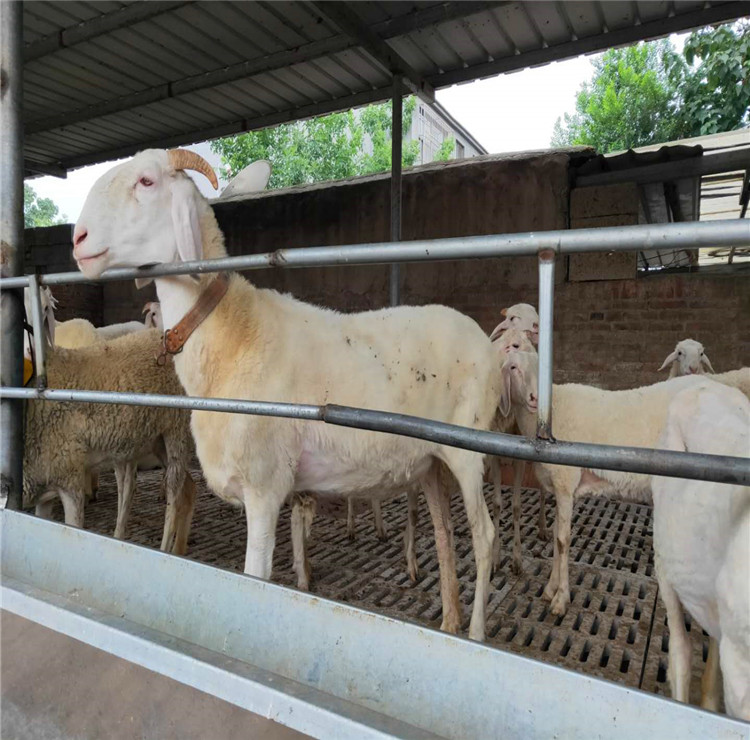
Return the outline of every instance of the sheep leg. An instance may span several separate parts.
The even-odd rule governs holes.
[[[486,609],[489,587],[494,528],[483,494],[483,465],[481,457],[473,453],[452,449],[446,454],[450,462],[449,467],[459,484],[471,531],[477,571],[475,593],[468,638],[480,641],[484,640]]]
[[[98,501],[99,477],[98,472],[94,471],[89,471],[89,494],[90,500],[94,501]]]
[[[52,519],[53,511],[57,495],[53,493],[48,493],[43,494],[43,495],[35,506],[35,515],[38,517],[48,519]]]
[[[418,492],[409,492],[407,495],[407,521],[404,533],[404,543],[406,562],[410,580],[414,583],[419,579],[419,572],[417,560],[415,552],[415,543],[418,519]]]
[[[433,524],[440,576],[442,608],[442,617],[441,630],[455,634],[459,631],[462,619],[462,610],[459,595],[459,587],[456,570],[453,524],[450,512],[450,491],[445,490],[439,478],[439,465],[434,463],[423,480],[423,488]]]
[[[657,561],[656,573],[661,597],[666,607],[669,630],[669,650],[668,677],[672,698],[685,703],[689,703],[689,696],[691,665],[691,647],[689,638],[685,627],[683,609],[676,593],[669,582],[659,574],[659,566]]]
[[[349,541],[352,542],[355,540],[355,524],[354,501],[352,498],[347,498],[347,536]]]
[[[128,462],[115,465],[115,475],[117,484],[118,500],[118,511],[114,537],[118,539],[124,539],[126,535],[127,526],[134,496],[136,485],[136,464],[133,462]]]
[[[181,511],[182,499],[187,471],[177,458],[172,457],[169,460],[165,470],[163,481],[163,487],[166,498],[166,509],[162,541],[160,547],[163,552],[172,552],[176,544],[176,538]]]
[[[315,515],[316,501],[314,497],[302,494],[294,496],[292,506],[291,523],[293,558],[293,569],[297,576],[297,588],[304,591],[309,591],[312,574],[307,548],[311,530],[311,525]]]
[[[721,692],[721,675],[719,661],[719,646],[718,641],[714,638],[710,636],[707,660],[704,669],[701,682],[701,707],[708,710],[717,712],[720,710]]]
[[[374,519],[375,528],[377,536],[380,541],[387,541],[388,537],[387,531],[386,531],[382,515],[382,509],[381,502],[376,499],[372,499],[371,502]]]
[[[60,489],[60,496],[62,501],[64,512],[64,524],[83,528],[84,523],[84,510],[85,496],[84,489],[72,489]]]
[[[558,587],[552,598],[551,605],[551,612],[556,615],[564,615],[570,602],[569,575],[569,553],[571,538],[571,529],[573,502],[573,495],[557,495],[557,508],[555,537],[557,548],[556,552]],[[552,575],[548,586],[552,585]],[[555,566],[553,562],[553,575],[555,571]]]
[[[287,495],[281,496],[279,502],[266,495],[252,491],[245,494],[244,499],[248,533],[244,572],[249,575],[255,576],[266,580],[270,579],[272,568],[272,561],[275,544],[276,529],[280,506]]]
[[[492,561],[492,574],[498,566],[499,568],[500,558],[500,520],[502,509],[502,466],[499,458],[494,456],[489,458],[489,471],[493,486],[493,520],[495,531],[493,540]]]
[[[513,483],[512,504],[513,526],[513,557],[511,569],[514,574],[519,575],[523,573],[521,550],[520,518],[521,514],[521,488],[525,471],[525,464],[523,460],[513,459],[513,465],[514,479]]]
[[[557,591],[559,583],[559,564],[560,560],[559,556],[557,532],[557,519],[553,524],[553,560],[549,579],[543,592],[543,596],[546,600],[551,601]]]
[[[542,487],[539,488],[539,504],[538,527],[538,538],[543,541],[548,541],[553,537],[547,525],[546,512],[546,490]]]
[[[174,555],[185,555],[187,551],[187,543],[191,527],[194,511],[197,492],[194,482],[189,472],[187,471],[181,493],[176,504],[176,526],[173,545],[171,550]]]
[[[737,640],[723,635],[719,644],[721,671],[723,675],[723,689],[726,711],[729,716],[750,721],[750,684],[747,679],[750,674],[750,656],[748,652],[746,640]]]

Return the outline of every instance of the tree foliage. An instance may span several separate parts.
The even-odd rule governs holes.
[[[24,222],[25,228],[31,228],[51,226],[65,223],[65,216],[60,217],[58,208],[52,200],[48,198],[40,198],[32,187],[28,184],[24,184]]]
[[[681,57],[675,54],[668,70],[670,81],[678,96],[677,111],[683,136],[698,136],[732,130],[750,124],[750,21],[744,20],[731,26],[703,29],[690,35],[685,44]]]
[[[736,129],[748,123],[748,108],[750,104],[750,24],[742,21],[733,25],[704,29],[691,33],[679,55],[667,39],[610,51],[593,61],[594,77],[580,88],[576,101],[576,112],[557,120],[553,131],[552,146],[581,144],[592,146],[603,153],[687,137]]]
[[[389,170],[391,165],[391,102],[366,107],[358,112],[349,111],[281,125],[210,142],[212,150],[222,156],[222,177],[229,177],[257,159],[268,159],[272,165],[272,175],[268,185],[269,189],[340,179],[355,175],[376,173]],[[419,142],[403,142],[402,165],[408,167],[413,165],[419,155]],[[408,132],[417,100],[412,96],[403,101],[403,135]]]
[[[444,140],[434,157],[433,161],[447,161],[451,159],[454,153],[455,147],[455,140],[453,136],[447,136]]]

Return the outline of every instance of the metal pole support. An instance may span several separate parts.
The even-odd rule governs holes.
[[[33,329],[34,353],[36,376],[36,387],[40,390],[44,390],[47,386],[46,351],[46,342],[44,322],[44,313],[42,308],[41,293],[37,275],[29,275],[29,286],[31,317]]]
[[[402,159],[403,119],[402,96],[402,83],[399,75],[394,75],[393,82],[392,107],[392,145],[390,223],[390,238],[393,243],[401,240],[402,192]],[[389,293],[391,306],[396,306],[400,304],[400,265],[396,263],[391,263],[390,270]]]
[[[555,252],[551,249],[543,249],[538,253],[539,267],[539,336],[538,407],[537,436],[542,439],[553,441],[552,428],[552,414],[553,350],[553,314],[555,259]]]
[[[3,0],[0,4],[0,244],[1,251],[0,270],[3,278],[22,274],[23,238],[23,140],[22,117],[22,3],[18,0]],[[3,398],[0,402],[0,508],[21,508],[23,439],[23,401]],[[0,379],[3,386],[23,386],[23,330],[22,325],[23,307],[21,290],[3,291],[0,300],[0,332],[2,345],[0,355]]]

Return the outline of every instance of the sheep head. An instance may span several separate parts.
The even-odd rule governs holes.
[[[663,370],[672,364],[675,368],[675,377],[693,374],[705,374],[706,372],[715,373],[701,343],[691,339],[686,339],[677,343],[673,352],[669,354],[659,369],[659,371]]]
[[[95,278],[109,267],[136,267],[154,264],[202,259],[203,253],[200,218],[210,207],[183,170],[190,169],[199,171],[208,177],[215,189],[219,186],[216,175],[205,160],[192,151],[178,150],[144,150],[129,160],[110,169],[92,186],[74,230],[74,256],[81,271],[88,277]]]
[[[530,340],[535,344],[538,344],[539,320],[538,314],[535,308],[529,304],[521,303],[502,309],[501,314],[504,318],[502,322],[496,326],[490,336],[492,342],[502,335],[503,332],[511,328],[530,331]]]
[[[160,332],[163,331],[163,321],[162,317],[161,306],[158,301],[152,301],[145,304],[142,312],[145,316],[144,325],[148,328],[157,328]]]
[[[508,417],[513,408],[525,409],[529,414],[536,414],[538,401],[538,357],[535,352],[520,352],[514,350],[508,354],[502,368],[502,388],[499,403],[499,409],[502,415]]]
[[[493,340],[493,345],[498,353],[504,358],[505,355],[513,351],[535,352],[531,339],[533,332],[529,330],[522,330],[513,328],[504,331],[497,338]]]

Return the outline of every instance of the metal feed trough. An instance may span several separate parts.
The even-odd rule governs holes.
[[[554,270],[556,255],[584,252],[640,251],[646,249],[738,248],[750,246],[750,225],[743,221],[655,225],[290,250],[138,270],[110,270],[96,282],[172,274],[353,264],[394,264],[391,300],[398,303],[398,263],[538,254],[540,311],[538,439],[532,440],[449,425],[430,420],[364,409],[224,399],[171,397],[46,388],[39,286],[87,282],[80,273],[20,277],[21,214],[5,204],[19,204],[23,167],[20,118],[21,16],[18,3],[2,2],[2,33],[2,236],[8,243],[8,277],[1,279],[3,317],[0,535],[2,552],[2,608],[315,737],[364,738],[582,737],[596,731],[599,737],[747,738],[749,725],[636,690],[361,609],[110,538],[19,513],[22,451],[22,399],[163,406],[299,418],[427,439],[485,453],[555,463],[750,485],[750,459],[554,441],[551,415]],[[36,388],[21,388],[21,288],[30,287],[38,375]],[[391,238],[400,239],[400,196],[395,181]],[[400,82],[394,72],[393,100],[401,100]],[[394,154],[400,152],[400,134],[395,133]]]

